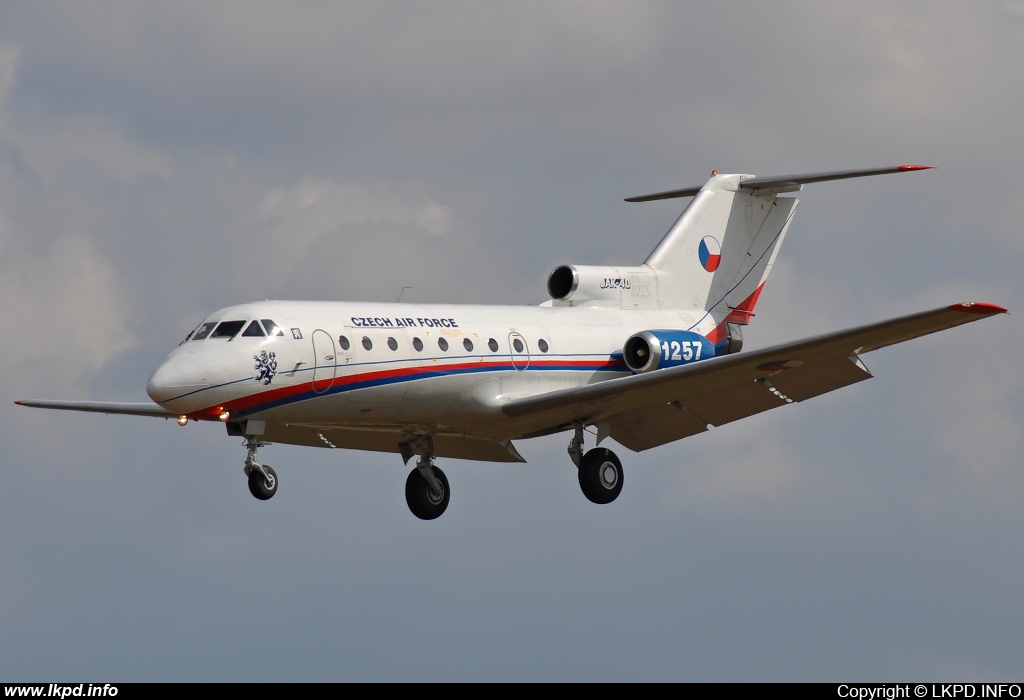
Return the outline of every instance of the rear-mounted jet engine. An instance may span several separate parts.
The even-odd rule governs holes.
[[[716,348],[709,340],[700,334],[688,331],[670,330],[650,330],[636,333],[625,342],[623,349],[625,363],[636,374],[664,368],[677,366],[712,358],[716,353]]]

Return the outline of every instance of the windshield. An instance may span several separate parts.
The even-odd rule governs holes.
[[[236,321],[225,321],[219,324],[216,329],[210,336],[212,338],[232,338],[239,333],[245,323],[244,319]]]
[[[209,322],[201,325],[201,326],[192,337],[193,341],[201,340],[206,338],[217,324],[216,322]]]

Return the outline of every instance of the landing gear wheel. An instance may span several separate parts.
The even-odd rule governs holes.
[[[408,476],[405,490],[408,507],[415,516],[424,520],[430,520],[435,519],[444,513],[448,505],[450,496],[449,482],[443,471],[434,465],[432,469],[435,477],[442,487],[440,494],[434,492],[427,481],[418,468],[414,468]]]
[[[596,448],[589,451],[583,456],[578,471],[579,484],[584,494],[591,502],[599,504],[606,504],[615,500],[621,491],[623,483],[623,472],[620,460],[612,451],[605,448]]]
[[[249,489],[253,496],[260,500],[268,500],[276,494],[278,486],[278,481],[276,473],[270,466],[263,465],[263,469],[266,471],[268,479],[265,479],[258,469],[251,469],[248,474],[248,483]]]

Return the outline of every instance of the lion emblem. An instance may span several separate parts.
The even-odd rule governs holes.
[[[257,372],[256,381],[261,382],[265,385],[269,385],[276,373],[278,367],[275,353],[263,350],[257,355],[252,356],[255,362],[254,368]]]

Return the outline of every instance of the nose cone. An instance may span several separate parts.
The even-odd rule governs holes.
[[[196,357],[190,354],[182,354],[170,358],[154,372],[147,384],[147,393],[156,402],[162,404],[197,390],[208,387],[206,369],[203,363]]]

